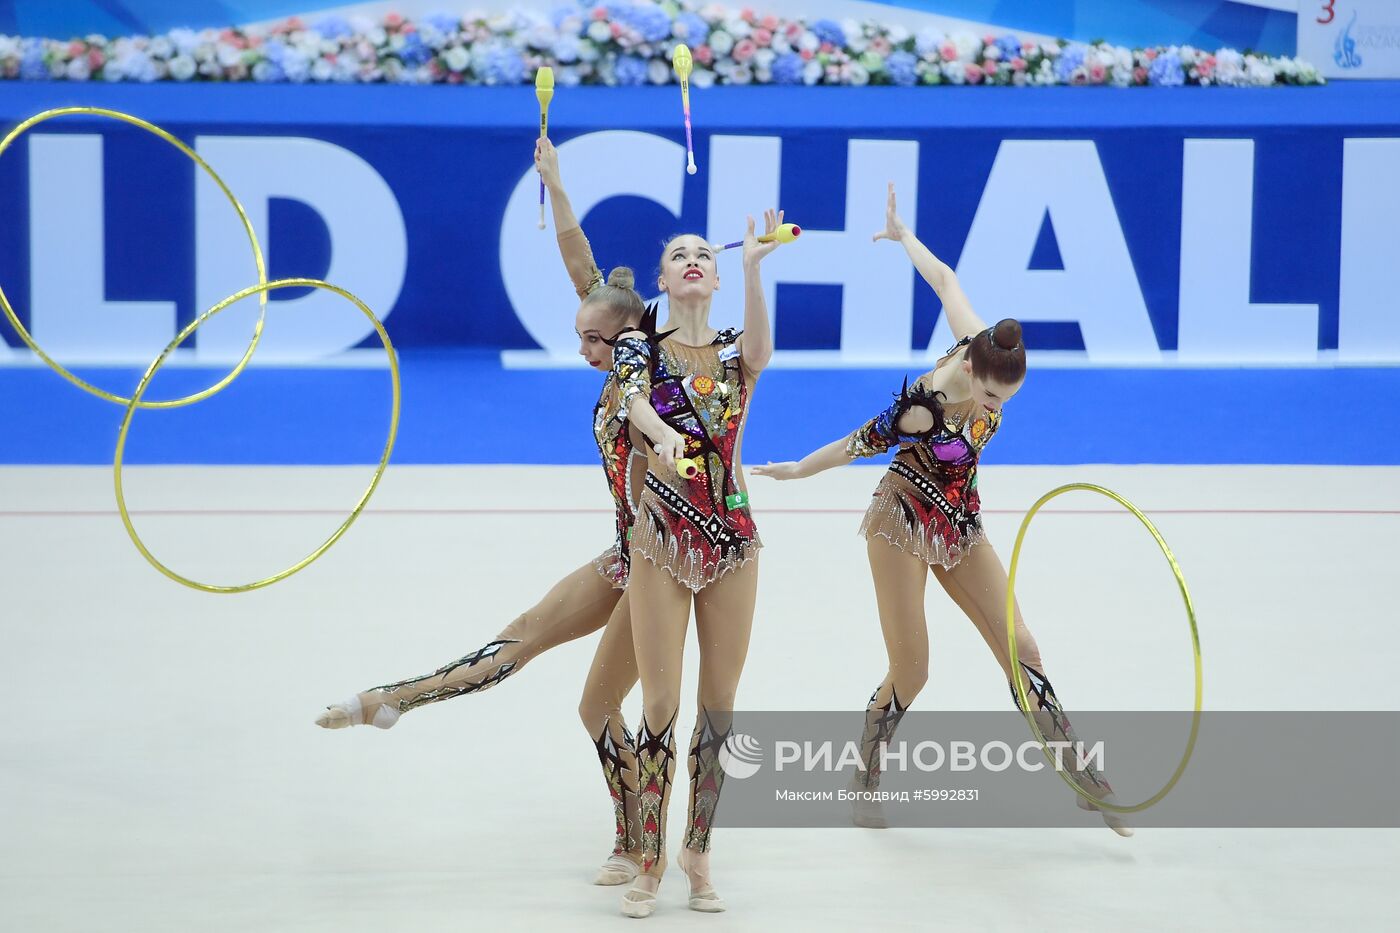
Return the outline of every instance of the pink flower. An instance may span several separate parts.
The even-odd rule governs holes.
[[[741,63],[746,62],[750,59],[757,50],[757,46],[752,39],[746,38],[736,44],[732,52],[732,56],[734,60]]]
[[[893,47],[889,40],[883,36],[878,36],[870,41],[869,50],[883,56],[888,56]]]
[[[615,39],[622,35],[624,28],[622,24],[614,22],[610,24],[610,31],[613,38]]]
[[[984,75],[983,69],[974,63],[967,63],[965,70],[966,78],[967,82],[973,84],[980,83]]]
[[[85,47],[85,43],[80,40],[74,40],[69,43],[67,54],[70,59],[75,59],[83,54]]]
[[[452,71],[447,76],[447,83],[452,84],[461,84],[464,79],[464,73]]]
[[[1206,56],[1196,62],[1196,70],[1200,78],[1207,79],[1212,78],[1216,62],[1214,56]]]
[[[813,58],[815,54],[812,50],[806,49],[800,49],[799,54],[804,61],[809,61]]]
[[[693,51],[692,56],[694,60],[698,61],[702,64],[708,65],[713,62],[713,53],[711,48],[707,44],[697,46]]]
[[[1144,61],[1151,62],[1157,57],[1158,53],[1156,49],[1145,49],[1142,54]]]
[[[998,68],[998,63],[990,59],[986,59],[981,64],[983,71],[988,75],[995,74]]]
[[[92,48],[87,53],[89,69],[94,72],[105,64],[105,57],[102,51],[96,48]]]
[[[988,46],[995,45],[997,40],[995,36],[991,34],[986,34],[982,39],[983,45]]]
[[[765,48],[770,46],[773,37],[770,30],[763,28],[757,28],[754,32],[752,37],[757,46]]]
[[[1147,83],[1148,74],[1147,69],[1140,66],[1134,69],[1133,73],[1134,83],[1141,85]]]
[[[1027,56],[1033,53],[1037,47],[1037,43],[1027,40],[1022,42],[1021,47],[1023,56]]]
[[[1092,83],[1098,84],[1104,81],[1106,70],[1102,64],[1094,64],[1089,71],[1089,75]]]
[[[820,46],[820,51],[824,53],[831,53],[834,49],[834,45],[829,42],[822,42]]]
[[[805,31],[805,27],[799,22],[791,22],[784,28],[784,32],[790,42],[795,42],[801,38]]]
[[[605,20],[607,17],[607,9],[603,6],[598,6],[593,8],[590,15],[592,19],[598,21]]]
[[[750,8],[743,8],[741,11],[740,16],[742,20],[751,25],[754,23],[757,17],[754,11]]]
[[[761,21],[762,27],[770,32],[776,31],[781,22],[776,15],[768,14],[763,17]]]
[[[951,62],[957,60],[957,48],[950,41],[942,45],[939,51],[941,58],[945,61]]]
[[[1014,72],[1024,72],[1027,66],[1026,60],[1020,57],[1016,57],[1011,60],[1010,64]]]
[[[392,30],[397,28],[403,25],[404,19],[402,15],[396,12],[391,12],[385,15],[384,22],[385,28]]]

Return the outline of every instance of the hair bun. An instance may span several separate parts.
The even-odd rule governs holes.
[[[630,267],[622,266],[618,266],[609,273],[606,284],[610,286],[629,289],[634,287],[635,279],[635,273]]]
[[[1022,327],[1017,320],[1008,318],[1000,321],[992,328],[992,341],[999,349],[1011,351],[1022,347]]]

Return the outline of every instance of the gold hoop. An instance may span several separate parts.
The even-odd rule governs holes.
[[[259,286],[267,283],[265,261],[251,223],[243,207],[219,175],[189,146],[165,130],[141,118],[121,112],[97,107],[73,106],[44,111],[23,121],[0,140],[0,157],[24,133],[36,125],[59,116],[78,114],[111,118],[140,128],[167,142],[194,162],[215,182],[236,211],[250,242],[256,266]],[[0,287],[0,308],[21,339],[48,367],[77,388],[110,402],[127,406],[131,400],[108,392],[85,381],[51,358],[38,344],[19,319],[4,291]],[[243,372],[250,361],[262,335],[267,300],[265,290],[259,298],[260,311],[250,344],[232,371],[212,386],[195,394],[171,400],[138,403],[139,407],[150,409],[167,409],[180,407],[209,398],[226,387]]]
[[[126,407],[117,442],[114,458],[114,482],[119,514],[129,536],[145,559],[171,580],[197,590],[212,593],[241,593],[265,587],[284,579],[309,566],[342,537],[362,512],[385,472],[396,438],[400,411],[401,389],[399,364],[391,341],[381,322],[360,299],[340,287],[316,279],[294,278],[261,283],[244,289],[221,300],[184,328],[147,369]],[[391,416],[387,441],[371,482],[344,522],[319,546],[299,562],[269,577],[244,584],[225,586],[202,583],[181,575],[165,565],[150,552],[135,530],[125,501],[122,479],[124,448],[134,414],[153,377],[174,350],[210,318],[238,301],[255,294],[265,297],[272,290],[289,287],[310,287],[324,289],[349,300],[371,321],[388,355],[393,393]]]
[[[1015,691],[1022,710],[1034,736],[1051,762],[1056,760],[1035,720],[1021,675],[1015,629],[1015,578],[1022,543],[1032,519],[1044,504],[1065,493],[1078,490],[1094,492],[1112,499],[1130,511],[1148,529],[1166,557],[1178,584],[1185,606],[1191,635],[1194,664],[1194,705],[1190,733],[1183,756],[1171,777],[1157,793],[1139,804],[1123,805],[1106,802],[1089,794],[1064,770],[1056,769],[1060,776],[1075,792],[1101,809],[1123,813],[1137,812],[1152,806],[1166,796],[1182,775],[1191,757],[1199,728],[1203,691],[1202,662],[1195,611],[1183,572],[1162,535],[1144,513],[1119,494],[1100,486],[1083,483],[1072,483],[1055,488],[1038,499],[1023,519],[1015,541],[1009,566],[1006,601],[1006,623]]]

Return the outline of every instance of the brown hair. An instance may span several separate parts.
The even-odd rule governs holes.
[[[664,268],[668,251],[668,247],[676,240],[686,236],[695,236],[705,241],[706,246],[710,248],[713,255],[713,247],[710,246],[709,242],[703,235],[687,233],[675,233],[664,239],[661,244],[661,253],[656,272],[657,277],[660,277]]]
[[[966,359],[971,363],[973,377],[1006,385],[1012,385],[1022,380],[1026,373],[1025,347],[1022,341],[1022,326],[1014,319],[1003,319],[993,326],[975,335],[968,345]]]
[[[634,288],[635,274],[630,267],[618,266],[610,272],[606,283],[595,288],[583,301],[584,306],[598,305],[607,310],[612,324],[612,336],[637,325],[646,309],[639,294]]]

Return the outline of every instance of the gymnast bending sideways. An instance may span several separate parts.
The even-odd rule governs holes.
[[[1021,388],[1026,376],[1026,356],[1019,322],[1007,318],[990,327],[976,315],[953,270],[926,248],[898,216],[893,184],[889,186],[885,229],[873,237],[901,243],[924,280],[934,289],[958,341],[929,371],[901,389],[890,406],[852,432],[798,460],[753,467],[754,474],[781,480],[801,479],[861,458],[897,451],[874,492],[862,524],[889,669],[868,701],[856,789],[878,787],[882,755],[902,716],[928,679],[929,645],[923,598],[930,573],[980,632],[1011,687],[1013,701],[1020,707],[1014,677],[1020,677],[1034,708],[1032,713],[1047,740],[1078,743],[1069,721],[1045,672],[1038,648],[1017,607],[1015,621],[1020,670],[1012,671],[1005,615],[1007,575],[981,524],[977,468],[980,453],[1003,423],[1003,406]],[[1116,804],[1109,782],[1097,768],[1066,756],[1065,764],[1078,786],[1094,799]],[[868,794],[854,797],[854,822],[877,829],[887,825],[881,808]],[[1100,812],[1105,823],[1123,836],[1133,832],[1117,813],[1100,809],[1077,793],[1079,806]]]

